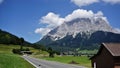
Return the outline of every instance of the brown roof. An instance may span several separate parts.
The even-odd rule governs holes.
[[[114,56],[120,56],[120,43],[103,43],[104,47]]]

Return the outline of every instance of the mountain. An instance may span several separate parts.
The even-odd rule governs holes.
[[[0,29],[0,44],[12,44],[19,45],[20,43],[20,38],[8,32],[4,31]],[[26,41],[23,43],[27,46],[31,45],[32,44]]]
[[[116,43],[120,42],[120,33],[115,30],[115,29],[110,26],[108,21],[104,18],[100,17],[95,17],[93,18],[77,18],[73,20],[66,22],[63,23],[63,24],[52,30],[39,41],[36,43],[41,44],[43,44],[47,46],[47,47],[51,47],[55,49],[60,49],[60,48],[64,49],[65,48],[70,49],[74,48],[87,49],[94,49],[98,48],[98,45],[104,42],[108,43],[111,42]]]

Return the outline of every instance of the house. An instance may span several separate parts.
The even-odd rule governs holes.
[[[120,43],[105,43],[101,44],[101,46],[97,54],[90,58],[91,59],[92,67],[93,68],[120,68]]]

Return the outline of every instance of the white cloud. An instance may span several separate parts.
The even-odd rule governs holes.
[[[95,15],[94,13],[94,18],[102,17],[101,18],[105,21],[107,21],[105,22],[109,24],[109,23],[107,19],[107,17],[105,17],[102,11],[98,11]]]
[[[60,25],[64,22],[64,18],[59,18],[61,17],[57,14],[51,12],[50,11],[47,15],[42,17],[42,19],[40,19],[40,23],[43,22],[41,23],[48,24],[48,26],[46,27],[50,28],[54,28]]]
[[[94,14],[90,9],[89,11],[81,9],[76,9],[78,10],[75,10],[70,14],[65,17],[65,21],[70,21],[77,18],[90,18],[94,16]]]
[[[65,22],[70,21],[77,18],[96,18],[100,17],[104,19],[106,21],[107,21],[106,17],[104,17],[102,12],[100,11],[99,11],[96,13],[95,13],[91,10],[77,9],[78,10],[74,10],[71,14],[69,14],[63,18],[62,19],[59,15],[52,12],[50,12],[45,16],[44,16],[40,19],[40,23],[45,24],[46,24],[48,25],[44,27],[46,28],[37,28],[35,31],[35,33],[38,33],[42,35],[43,37],[45,35],[50,31],[56,27],[59,26],[64,23],[65,20]]]
[[[98,0],[71,0],[71,2],[72,2],[78,6],[81,7],[81,6],[85,6],[95,3],[100,1]]]
[[[101,11],[99,11],[94,15],[98,17],[99,15],[99,17],[103,17],[103,12]]]
[[[64,18],[59,18],[61,17],[57,14],[50,12],[45,16],[44,16],[40,19],[40,23],[45,24],[46,24],[48,25],[44,28],[37,28],[35,31],[35,33],[38,33],[42,35],[43,37],[45,35],[51,30],[62,24],[64,22]]]
[[[101,0],[107,3],[116,4],[120,4],[120,0]]]
[[[120,4],[120,0],[71,0],[71,2],[72,2],[76,5],[80,7],[85,6],[87,6],[94,3],[98,3],[101,2],[102,4],[102,2],[106,3],[115,4]]]
[[[70,14],[65,17],[65,21],[70,21],[77,18],[96,18],[100,17],[106,21],[107,23],[107,18],[105,17],[104,16],[102,12],[103,11],[97,11],[99,12],[95,13],[91,10],[90,10],[79,9],[75,10]]]
[[[35,33],[38,33],[42,35],[43,36],[47,34],[51,29],[47,28],[37,28],[35,31]]]
[[[4,0],[0,0],[0,5],[3,1]]]

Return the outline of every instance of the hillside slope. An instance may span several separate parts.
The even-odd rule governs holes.
[[[12,53],[12,49],[15,48],[15,49],[21,47],[17,45],[10,45],[0,44],[0,68],[36,68],[22,58],[20,55],[17,55]],[[29,48],[33,51],[34,50],[35,52],[35,49],[34,49],[30,47]]]
[[[20,38],[8,32],[4,31],[0,29],[0,44],[10,44],[19,45],[20,43]],[[24,41],[24,44],[29,46],[30,45],[32,44],[26,41]]]

